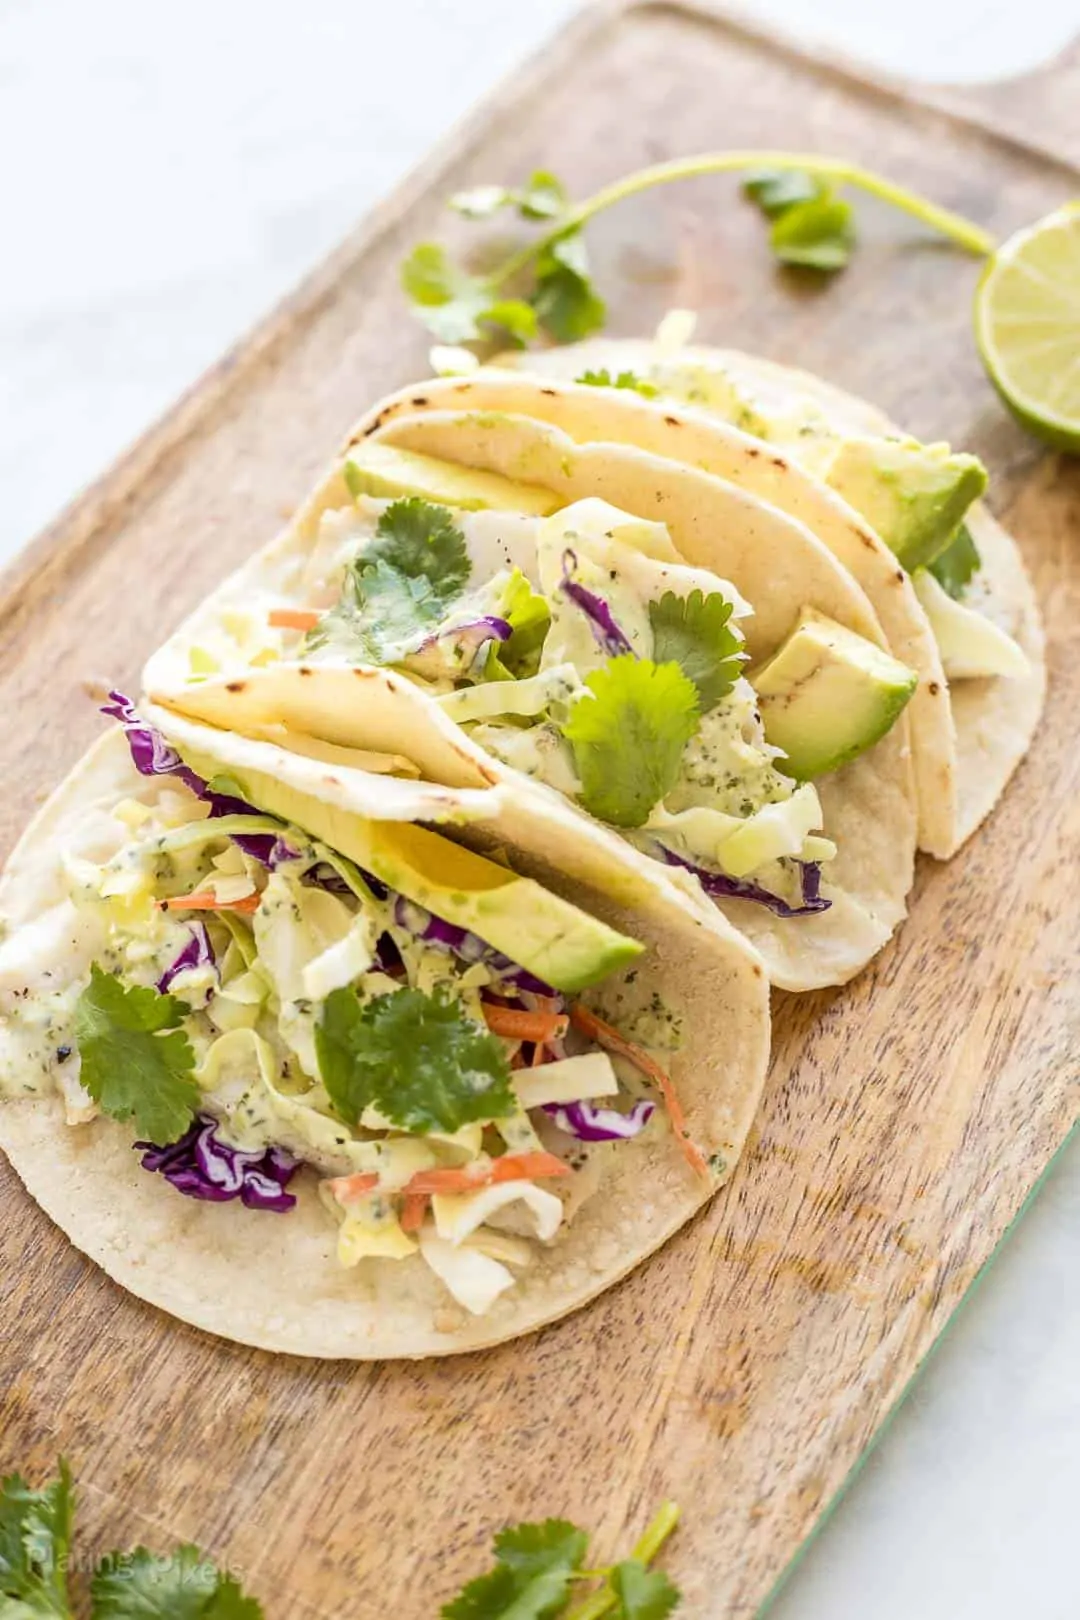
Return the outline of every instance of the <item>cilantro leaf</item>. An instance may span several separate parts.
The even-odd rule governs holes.
[[[606,318],[606,306],[594,289],[590,277],[584,240],[576,226],[548,244],[537,263],[537,283],[531,299],[541,325],[560,342],[570,342],[584,338],[603,326]]]
[[[364,662],[383,662],[389,651],[420,637],[443,617],[450,603],[462,592],[471,570],[464,539],[449,510],[416,496],[394,501],[379,517],[374,539],[346,574],[339,602],[325,614],[306,640],[310,649],[331,647],[350,658]],[[347,461],[344,478],[355,496],[361,489]]]
[[[685,746],[697,730],[700,719],[697,691],[691,679],[674,662],[656,663],[629,655],[618,656],[588,676],[586,684],[591,696],[583,696],[574,703],[563,732],[572,749],[581,786],[581,803],[599,818],[622,828],[643,825],[654,805],[670,790],[676,779]]]
[[[669,591],[659,600],[649,603],[649,614],[654,636],[654,657],[657,663],[672,662],[677,664],[696,686],[701,712],[707,713],[732,690],[743,662],[742,638],[730,624],[732,605],[719,591],[706,595],[699,589],[682,598]]]
[[[59,1465],[59,1477],[35,1492],[17,1472],[0,1480],[0,1601],[0,1614],[15,1620],[37,1620],[38,1616],[70,1618],[72,1612],[67,1588],[66,1571],[72,1528],[74,1501],[70,1471],[62,1458]]]
[[[134,1119],[138,1136],[159,1144],[171,1142],[184,1132],[198,1108],[201,1093],[192,1076],[196,1058],[186,1035],[179,1025],[188,1008],[174,997],[147,987],[128,987],[94,963],[90,982],[80,995],[75,1008],[75,1038],[81,1057],[81,1083],[106,1114],[117,1120]]]
[[[492,291],[484,278],[472,275],[452,260],[440,244],[423,242],[417,246],[403,263],[401,270],[402,285],[424,323],[442,343],[453,344],[475,340],[481,336],[479,320],[493,302]]]
[[[445,599],[459,594],[469,578],[470,568],[464,537],[448,508],[415,496],[396,500],[382,512],[377,525],[375,539],[361,558],[364,568],[382,561],[398,572],[415,577],[424,576]]]
[[[616,1565],[610,1576],[610,1584],[618,1599],[618,1605],[614,1612],[614,1620],[665,1620],[680,1603],[680,1592],[662,1571],[649,1570],[643,1563],[635,1559],[628,1559]]]
[[[825,182],[804,170],[760,169],[749,172],[743,180],[742,188],[744,195],[753,200],[767,217],[774,218],[796,204],[817,200],[826,190]]]
[[[497,1038],[464,1015],[450,989],[440,985],[432,996],[411,987],[376,997],[362,1005],[352,988],[337,989],[327,997],[314,1035],[321,1076],[332,1103],[341,1118],[353,1126],[370,1103],[399,1129],[421,1133],[436,1131],[453,1133],[467,1123],[503,1117],[516,1109],[504,1047]]]
[[[425,243],[417,246],[402,264],[401,279],[403,287],[425,325],[442,343],[457,345],[485,337],[484,326],[500,328],[522,343],[536,335],[538,314],[531,304],[522,299],[502,297],[487,278],[474,275],[453,261],[439,244]]]
[[[547,220],[557,218],[569,206],[569,196],[563,183],[550,171],[536,170],[532,175],[527,185],[513,196],[522,217],[532,220]]]
[[[467,189],[451,196],[449,206],[467,218],[475,220],[489,218],[507,206],[513,205],[522,218],[534,221],[555,219],[568,207],[569,199],[564,185],[550,171],[536,170],[524,187],[517,189],[494,185],[482,185]]]
[[[130,1554],[112,1554],[96,1569],[91,1586],[93,1620],[175,1620],[262,1620],[262,1609],[256,1600],[246,1597],[232,1576],[224,1575],[195,1547],[186,1543],[169,1555],[160,1557],[140,1547]]]
[[[536,336],[538,328],[538,314],[533,305],[521,299],[501,299],[489,304],[479,318],[487,325],[499,328],[506,332],[518,343],[523,345]]]
[[[853,210],[850,204],[837,196],[828,181],[803,170],[764,169],[751,172],[743,181],[743,191],[773,223],[770,232],[770,246],[780,262],[834,272],[847,264],[855,239]]]
[[[951,598],[958,600],[964,595],[968,584],[981,567],[981,557],[967,524],[961,524],[955,535],[946,547],[927,567]]]
[[[448,206],[468,219],[478,220],[489,218],[514,200],[514,192],[509,188],[498,185],[488,184],[468,188],[450,196]]]
[[[483,678],[487,680],[519,679],[537,673],[539,657],[551,620],[550,608],[544,596],[534,590],[526,576],[519,568],[515,568],[507,584],[499,614],[511,626],[511,635],[505,643],[489,642],[487,660],[483,667]]]
[[[646,398],[656,398],[659,391],[655,385],[640,377],[631,370],[623,370],[613,376],[606,367],[594,370],[586,370],[575,379],[578,383],[593,386],[609,387],[617,389],[634,391]]]
[[[848,263],[855,240],[853,209],[849,203],[826,191],[820,198],[796,204],[777,216],[770,231],[770,246],[781,262],[826,271],[840,270]]]
[[[518,1525],[504,1530],[495,1539],[496,1567],[468,1584],[459,1596],[441,1609],[442,1620],[504,1620],[547,1620],[561,1612],[568,1596],[570,1580],[584,1558],[588,1543],[586,1535],[566,1520],[547,1520],[542,1523]]]

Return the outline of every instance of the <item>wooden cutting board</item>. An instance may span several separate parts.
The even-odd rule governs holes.
[[[993,504],[1020,536],[1047,615],[1052,683],[1048,715],[1031,755],[990,824],[951,865],[921,864],[909,922],[870,970],[846,990],[777,1002],[775,1059],[755,1138],[728,1190],[655,1259],[589,1309],[531,1339],[479,1356],[424,1365],[323,1365],[242,1350],[200,1335],[125,1296],[69,1246],[2,1170],[0,1464],[44,1475],[63,1450],[80,1479],[88,1545],[195,1538],[245,1577],[273,1620],[309,1616],[428,1618],[464,1577],[484,1566],[490,1534],[507,1520],[564,1513],[597,1531],[599,1553],[624,1545],[663,1494],[687,1509],[668,1562],[694,1617],[748,1616],[758,1608],[902,1392],[1077,1115],[1080,1036],[1076,917],[1080,912],[1080,467],[1040,453],[1002,414],[969,337],[976,264],[872,203],[858,205],[863,245],[845,276],[821,289],[774,271],[759,221],[720,178],[673,187],[624,205],[589,230],[614,333],[646,333],[672,304],[702,310],[700,336],[805,365],[872,398],[922,437],[946,436],[984,456],[993,471]],[[440,201],[464,183],[518,180],[541,164],[562,174],[576,196],[649,161],[717,146],[807,147],[863,160],[1004,234],[1078,192],[1080,54],[1015,87],[921,93],[807,56],[686,5],[605,8],[582,17],[463,128],[336,255],[51,529],[6,580],[0,610],[1,848],[100,727],[80,683],[105,676],[131,688],[143,657],[223,574],[272,533],[359,410],[380,392],[424,372],[426,344],[396,291],[397,263],[418,238],[466,234]]]

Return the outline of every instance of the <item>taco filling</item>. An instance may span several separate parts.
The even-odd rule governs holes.
[[[815,782],[870,748],[896,721],[914,689],[915,675],[878,646],[822,615],[806,609],[781,647],[755,668],[748,668],[741,623],[753,610],[729,581],[680,560],[666,529],[591,497],[542,516],[520,511],[464,511],[414,496],[388,502],[363,494],[364,468],[360,459],[345,463],[354,503],[322,514],[317,539],[284,603],[249,613],[238,638],[224,614],[208,640],[189,651],[191,682],[246,663],[386,665],[407,676],[490,755],[570,799],[659,861],[695,875],[708,895],[752,901],[782,918],[803,918],[828,909],[827,865],[835,856]]]
[[[342,1266],[419,1256],[464,1310],[480,1317],[559,1236],[595,1191],[604,1161],[628,1140],[670,1130],[694,1173],[709,1181],[715,1172],[688,1134],[664,1062],[680,1045],[679,1021],[656,996],[615,1028],[578,997],[580,991],[632,965],[643,947],[532,882],[412,824],[372,834],[373,870],[366,870],[303,827],[255,810],[222,781],[208,783],[117,693],[107,712],[121,721],[143,788],[88,817],[85,840],[62,851],[62,896],[31,930],[0,944],[0,1092],[9,1101],[58,1094],[73,1132],[103,1114],[127,1131],[143,1172],[169,1183],[171,1196],[243,1205],[289,1218],[302,1178],[315,1178]],[[505,891],[520,945],[514,959],[461,919],[497,918]],[[475,659],[435,678],[449,691],[492,683],[463,684]],[[445,893],[445,915],[418,901]]]

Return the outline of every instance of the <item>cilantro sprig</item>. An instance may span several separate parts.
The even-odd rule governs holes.
[[[58,1477],[36,1491],[16,1472],[0,1481],[0,1614],[13,1620],[75,1620],[75,1609],[67,1578],[76,1498],[68,1465],[61,1458]],[[259,1602],[246,1596],[234,1578],[221,1572],[194,1546],[186,1543],[167,1556],[157,1556],[141,1546],[128,1554],[110,1553],[97,1567],[90,1584],[90,1620],[248,1620],[263,1620]]]
[[[379,996],[362,1004],[353,988],[334,989],[325,1001],[315,1033],[316,1052],[322,1079],[335,1110],[349,1125],[355,1125],[366,1107],[374,1106],[383,1117],[404,1131],[454,1133],[467,1123],[507,1116],[517,1107],[510,1081],[510,1071],[502,1042],[466,1016],[447,987],[440,984],[432,996],[411,987]]]
[[[679,1605],[680,1595],[665,1573],[648,1568],[677,1524],[679,1511],[672,1502],[664,1503],[635,1546],[630,1557],[601,1571],[587,1568],[588,1536],[568,1520],[554,1519],[509,1527],[498,1534],[494,1540],[495,1566],[472,1581],[440,1611],[443,1620],[581,1620],[599,1620],[607,1614],[614,1620],[665,1620]],[[568,1609],[571,1598],[586,1581],[600,1581],[582,1601]]]
[[[668,591],[660,599],[649,603],[649,616],[654,635],[654,658],[659,663],[674,661],[696,686],[701,713],[708,713],[733,689],[745,657],[741,635],[729,623],[734,605],[718,591],[706,595],[699,589],[682,598]]]
[[[347,571],[338,603],[323,616],[306,642],[311,649],[327,648],[353,660],[382,663],[391,650],[418,640],[442,618],[467,584],[471,569],[464,537],[449,509],[415,496],[394,501],[379,517],[373,541]],[[354,496],[361,491],[347,462],[344,476]]]
[[[126,986],[96,963],[91,966],[91,980],[76,1002],[74,1028],[81,1061],[80,1081],[105,1114],[119,1121],[133,1119],[138,1136],[156,1143],[171,1142],[184,1133],[199,1105],[200,1091],[193,1077],[196,1056],[180,1024],[189,1009],[185,1003],[153,988]]]
[[[771,220],[770,243],[779,260],[832,273],[847,264],[854,241],[853,210],[836,188],[850,186],[894,206],[976,256],[992,254],[995,241],[976,224],[860,166],[824,156],[777,151],[732,150],[680,158],[631,173],[576,203],[556,176],[539,170],[523,188],[481,185],[450,199],[458,214],[481,222],[512,208],[522,222],[538,226],[533,236],[485,272],[472,272],[437,242],[420,243],[402,264],[401,282],[418,315],[442,343],[456,344],[500,341],[526,345],[542,333],[563,342],[581,339],[604,326],[606,307],[591,278],[582,231],[588,222],[611,206],[658,185],[720,173],[747,173],[746,191]]]
[[[698,729],[701,711],[695,682],[674,662],[657,663],[628,654],[611,659],[586,678],[587,694],[574,702],[562,733],[572,749],[584,807],[601,820],[629,829],[643,825],[652,809],[674,785],[686,745]]]
[[[71,1539],[74,1502],[71,1477],[67,1464],[61,1459],[58,1477],[38,1491],[31,1488],[20,1474],[14,1473],[0,1481],[0,1594],[7,1601],[0,1610],[24,1620],[39,1616],[66,1616],[71,1613],[67,1593],[66,1568]]]

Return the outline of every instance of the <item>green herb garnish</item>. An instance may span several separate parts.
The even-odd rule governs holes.
[[[256,1600],[246,1597],[233,1577],[223,1574],[194,1546],[186,1543],[169,1556],[159,1557],[138,1546],[132,1553],[109,1555],[96,1570],[91,1584],[92,1620],[188,1620],[261,1620],[262,1610]]]
[[[0,1614],[10,1614],[14,1620],[33,1620],[39,1616],[70,1616],[66,1571],[71,1536],[74,1504],[70,1471],[62,1459],[58,1478],[35,1492],[17,1472],[0,1481],[0,1593],[5,1601],[0,1607]]]
[[[523,220],[540,224],[537,233],[484,274],[473,273],[454,261],[438,243],[419,244],[402,264],[402,284],[420,318],[443,343],[483,342],[501,332],[514,343],[528,343],[542,331],[560,341],[579,340],[604,326],[605,304],[593,284],[586,259],[582,228],[605,209],[657,185],[719,173],[747,172],[746,191],[772,221],[770,242],[780,261],[835,272],[848,262],[854,240],[852,209],[834,188],[848,184],[895,206],[978,257],[994,252],[994,240],[977,225],[858,165],[814,154],[738,150],[703,154],[654,165],[619,179],[581,202],[573,202],[555,176],[540,170],[525,187],[478,186],[450,200],[458,212],[482,221],[511,206]]]
[[[676,780],[685,746],[699,727],[700,711],[696,686],[675,662],[657,663],[628,654],[614,658],[590,674],[585,683],[588,693],[575,701],[562,732],[571,747],[581,787],[580,801],[593,815],[616,826],[630,828],[642,825]]]
[[[971,580],[981,567],[981,558],[975,542],[966,524],[962,524],[946,548],[928,565],[928,569],[951,598],[958,600],[962,598]]]
[[[675,662],[696,686],[701,713],[707,713],[733,689],[744,660],[742,637],[729,623],[733,605],[718,591],[705,596],[701,590],[695,590],[684,598],[669,592],[649,604],[649,616],[654,635],[654,658],[657,663]]]
[[[60,1459],[59,1477],[35,1492],[17,1472],[0,1481],[0,1615],[6,1620],[75,1620],[75,1611],[67,1580],[75,1502],[70,1472],[64,1459]],[[198,1549],[188,1543],[162,1558],[141,1547],[128,1554],[111,1553],[98,1565],[91,1582],[90,1620],[232,1620],[263,1620],[260,1604],[245,1596],[233,1577],[221,1574]]]
[[[393,1125],[405,1131],[453,1133],[468,1123],[507,1116],[516,1110],[504,1045],[463,1013],[448,987],[440,985],[432,996],[411,987],[379,996],[362,1004],[353,988],[336,989],[327,997],[314,1036],[321,1077],[335,1110],[346,1123],[355,1126],[365,1108],[372,1106]]]
[[[821,177],[800,169],[763,169],[751,173],[743,182],[743,191],[773,223],[770,232],[770,247],[781,262],[834,272],[846,265],[855,243],[854,212],[850,203],[838,197],[832,185]]]
[[[347,572],[339,602],[324,615],[306,640],[311,649],[330,648],[354,661],[380,663],[400,649],[418,641],[441,620],[467,583],[471,571],[464,538],[449,509],[416,496],[395,501],[380,514],[373,539]],[[350,464],[346,462],[345,477],[355,495],[359,492],[350,478]]]
[[[81,1061],[80,1081],[105,1114],[118,1121],[133,1119],[139,1136],[157,1144],[172,1142],[184,1132],[198,1108],[201,1093],[193,1077],[195,1057],[185,1032],[179,1026],[189,1010],[186,1004],[151,987],[126,986],[94,963],[89,984],[76,1002],[74,1028]]]
[[[664,1503],[637,1543],[630,1558],[601,1570],[587,1568],[588,1536],[567,1520],[553,1520],[510,1527],[494,1537],[495,1566],[487,1573],[471,1581],[456,1598],[441,1607],[442,1620],[601,1620],[607,1614],[614,1620],[665,1620],[679,1604],[680,1594],[665,1574],[647,1568],[677,1524],[678,1510],[673,1503]],[[570,1597],[579,1595],[583,1582],[601,1582],[569,1610]]]

